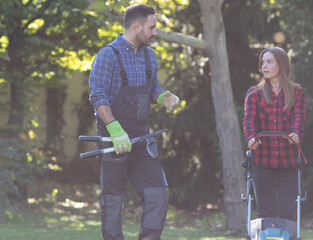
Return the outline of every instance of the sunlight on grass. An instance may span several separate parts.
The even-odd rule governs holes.
[[[101,228],[100,213],[89,207],[80,208],[70,207],[66,207],[58,205],[47,207],[33,207],[22,211],[17,214],[6,224],[0,224],[0,239],[7,240],[53,240],[57,239],[70,240],[84,240],[88,239],[97,240],[102,240]],[[207,216],[202,219],[198,219],[189,215],[185,212],[170,208],[167,222],[161,238],[167,240],[242,240],[241,236],[232,236],[228,231],[212,230],[211,226],[213,226],[212,219],[222,220],[216,214],[212,214],[212,217]],[[123,232],[125,239],[130,240],[137,240],[140,227],[140,220],[134,220],[134,215],[132,218],[124,217]],[[302,235],[302,240],[313,240],[313,230],[303,230]]]
[[[100,220],[98,221],[94,221],[88,220],[84,223],[86,223],[86,225],[91,226],[101,226],[101,224]]]

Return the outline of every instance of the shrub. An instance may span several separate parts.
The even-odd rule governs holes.
[[[27,187],[33,183],[32,170],[32,159],[25,149],[24,145],[19,141],[12,139],[8,139],[0,138],[0,222],[5,221],[12,213],[14,204],[16,203],[25,201],[27,198]]]

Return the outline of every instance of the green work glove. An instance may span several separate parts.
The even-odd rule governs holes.
[[[106,125],[106,129],[107,129],[111,137],[113,143],[114,149],[117,154],[121,154],[124,152],[130,152],[131,150],[131,143],[129,139],[128,135],[124,130],[120,124],[117,120],[115,120]]]
[[[173,111],[179,106],[179,101],[180,101],[178,97],[170,92],[171,91],[166,91],[159,95],[159,96],[157,100],[158,105],[159,104],[163,104],[168,110],[172,112]]]

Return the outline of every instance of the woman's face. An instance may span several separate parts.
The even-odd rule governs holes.
[[[272,80],[278,79],[278,78],[280,71],[279,65],[274,56],[271,52],[267,52],[263,54],[262,61],[262,72],[265,79]]]

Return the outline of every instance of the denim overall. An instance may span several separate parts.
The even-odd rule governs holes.
[[[104,240],[123,240],[122,227],[122,218],[121,213],[123,197],[127,183],[127,179],[129,179],[133,187],[143,202],[143,210],[141,218],[141,227],[138,239],[143,240],[159,240],[163,229],[167,211],[168,203],[168,195],[166,189],[167,184],[158,153],[157,144],[153,137],[144,141],[133,144],[131,152],[122,154],[108,153],[103,155],[100,160],[100,179],[102,191],[101,200],[101,209],[102,233]],[[126,72],[119,56],[118,50],[112,46],[106,45],[112,48],[117,58],[120,69],[120,74],[122,78],[122,83],[117,96],[111,108],[113,115],[120,123],[123,128],[127,133],[130,139],[136,137],[147,134],[149,130],[147,123],[147,119],[150,111],[150,100],[151,70],[148,49],[144,47],[146,66],[146,85],[142,86],[129,86]],[[97,114],[97,134],[101,136],[109,136],[104,124]],[[97,148],[102,148],[109,147],[108,143],[104,143]]]

